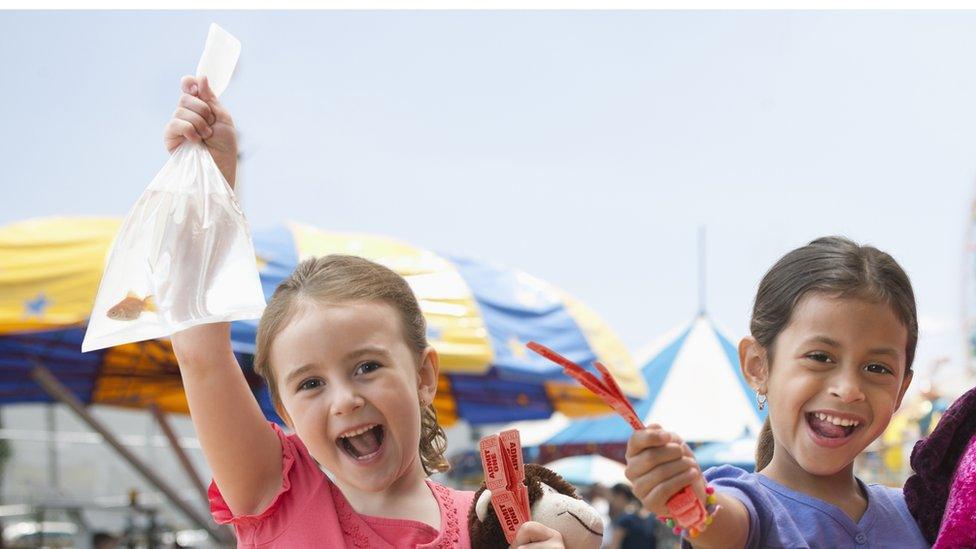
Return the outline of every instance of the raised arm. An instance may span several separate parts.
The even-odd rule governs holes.
[[[646,509],[658,515],[668,515],[666,501],[685,486],[691,485],[699,497],[704,499],[705,480],[692,452],[677,435],[663,430],[657,425],[650,425],[646,429],[634,432],[628,442],[626,475],[633,485],[635,494]],[[744,547],[749,535],[749,517],[745,505],[735,498],[716,491],[716,497],[721,508],[714,516],[712,524],[690,543],[696,548],[737,548]]]
[[[197,326],[174,334],[171,339],[179,365],[192,420],[215,481],[230,509],[236,515],[255,513],[267,504],[281,485],[281,448],[279,440],[267,423],[248,385],[232,351],[229,322]],[[164,130],[164,142],[168,151],[173,152],[185,139],[206,144],[219,168],[233,188],[236,176],[236,137],[232,119],[210,90],[206,81],[184,76],[179,105]]]

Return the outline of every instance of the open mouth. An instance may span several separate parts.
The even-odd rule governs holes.
[[[837,417],[821,412],[812,412],[806,414],[807,422],[812,432],[818,437],[831,445],[844,443],[861,425],[861,421]]]
[[[368,460],[376,455],[381,449],[384,438],[384,427],[378,424],[377,424],[351,431],[339,436],[336,440],[336,444],[348,455],[354,459],[363,461]]]

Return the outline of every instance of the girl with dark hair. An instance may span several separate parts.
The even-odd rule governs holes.
[[[739,343],[740,364],[745,378],[754,387],[759,405],[770,409],[757,448],[756,474],[727,465],[701,472],[690,450],[677,435],[654,425],[635,433],[628,442],[627,474],[645,508],[665,516],[667,499],[689,483],[704,502],[706,481],[715,488],[718,507],[711,524],[689,543],[697,547],[928,547],[906,506],[901,490],[878,485],[866,485],[853,475],[854,458],[883,433],[910,383],[918,330],[914,295],[907,275],[890,255],[869,246],[860,246],[842,237],[825,237],[785,254],[766,274],[759,285],[748,336]]]

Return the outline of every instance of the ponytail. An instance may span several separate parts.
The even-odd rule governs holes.
[[[427,475],[446,472],[450,469],[450,464],[444,456],[447,448],[447,441],[445,432],[439,423],[434,405],[430,404],[425,406],[421,405],[421,435],[419,445],[419,451],[423,467]]]
[[[756,463],[755,472],[758,472],[766,467],[770,462],[772,458],[774,449],[774,439],[769,416],[767,415],[758,438],[755,459]]]

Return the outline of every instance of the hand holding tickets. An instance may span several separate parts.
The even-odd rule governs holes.
[[[693,539],[711,523],[712,516],[718,509],[713,488],[705,486],[701,471],[690,449],[676,434],[664,431],[659,425],[651,424],[644,429],[635,432],[628,442],[626,475],[632,481],[635,493],[646,508],[658,514],[659,520],[666,523],[678,535],[687,532]],[[703,499],[708,506],[702,505]]]
[[[236,169],[236,141],[232,120],[216,98],[228,85],[240,52],[240,43],[225,31],[212,24],[196,78],[184,78],[184,95],[164,138],[172,155],[125,218],[111,248],[81,350],[86,351],[162,337],[197,325],[261,317],[265,303],[247,223],[231,189]]]
[[[705,487],[700,471],[689,449],[677,437],[662,431],[655,425],[649,426],[646,430],[638,415],[606,367],[598,361],[595,366],[602,376],[600,380],[577,364],[537,342],[528,342],[527,347],[538,354],[563,367],[565,372],[602,399],[637,431],[628,444],[628,472],[634,463],[642,464],[646,461],[646,471],[651,471],[653,477],[648,480],[654,487],[642,501],[648,509],[659,513],[659,518],[675,530],[676,535],[686,531],[694,539],[711,521],[711,517],[718,509],[711,487]],[[636,492],[641,493],[639,486],[635,483]]]

